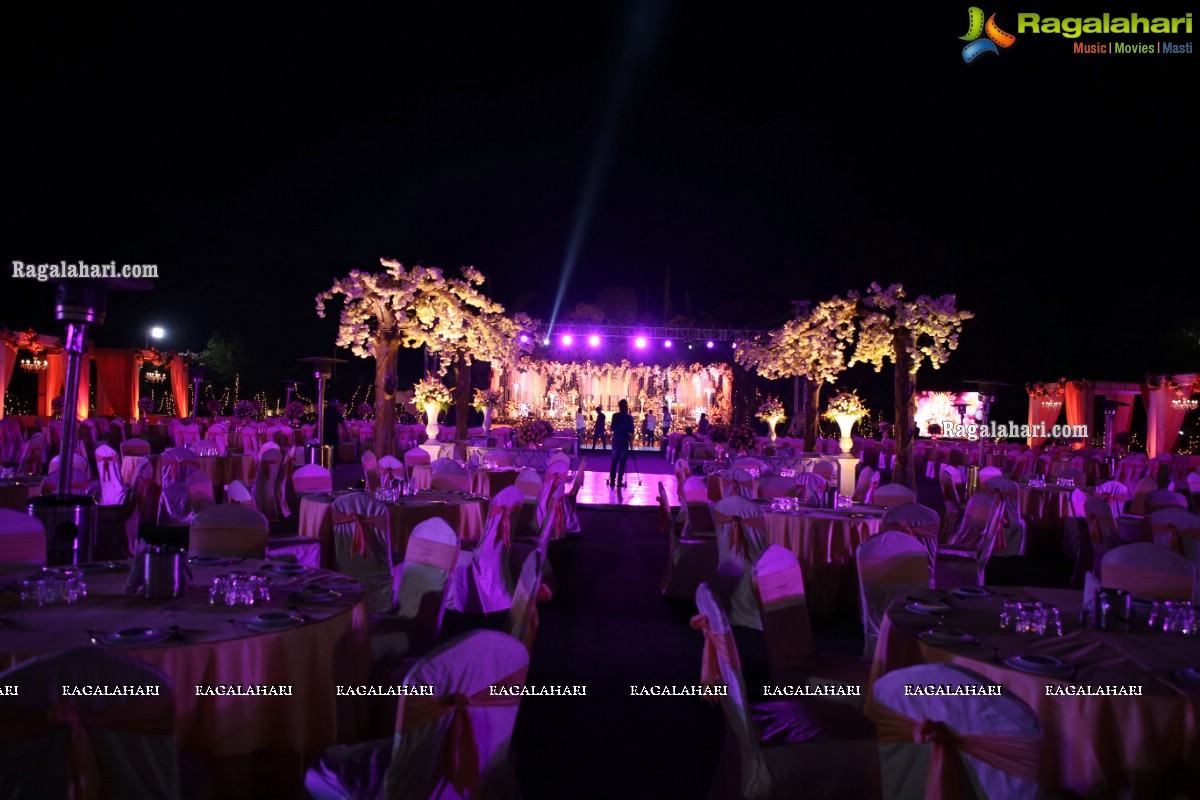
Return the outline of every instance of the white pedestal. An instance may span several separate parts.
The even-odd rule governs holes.
[[[852,497],[854,493],[856,482],[856,468],[860,461],[858,457],[843,454],[836,458],[839,468],[839,482],[838,491],[841,496],[848,497]]]

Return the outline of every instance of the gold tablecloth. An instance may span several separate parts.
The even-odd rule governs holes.
[[[879,512],[859,511],[814,510],[779,512],[766,511],[764,515],[767,541],[771,544],[780,544],[795,553],[799,561],[804,579],[807,603],[811,613],[820,616],[829,616],[839,609],[852,612],[858,608],[856,567],[854,557],[857,546],[880,530],[882,522]]]

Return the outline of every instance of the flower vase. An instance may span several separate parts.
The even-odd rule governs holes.
[[[493,409],[491,406],[486,406],[483,411],[483,428],[486,433],[490,432]]]
[[[857,417],[850,415],[837,415],[835,420],[841,430],[840,447],[842,453],[850,453],[853,448],[853,441],[851,437],[851,432]]]
[[[768,418],[767,419],[769,441],[773,442],[777,439],[776,428],[777,424],[782,421],[783,417],[773,416]]]
[[[426,433],[429,442],[437,442],[440,431],[438,423],[438,413],[440,409],[440,403],[424,403],[424,409],[427,416]]]

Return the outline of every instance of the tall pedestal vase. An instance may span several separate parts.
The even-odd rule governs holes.
[[[429,442],[434,443],[438,442],[440,430],[438,422],[438,413],[440,409],[440,404],[436,403],[425,403],[424,408],[427,417],[426,432]]]
[[[853,441],[851,437],[851,433],[853,426],[857,419],[855,415],[837,415],[835,420],[841,430],[840,449],[843,454],[848,454],[853,448]]]
[[[493,409],[491,406],[486,406],[483,411],[483,428],[486,433],[490,432]]]
[[[766,419],[766,422],[768,426],[768,434],[770,442],[774,442],[777,438],[776,429],[777,424],[785,418],[781,416],[774,416]]]

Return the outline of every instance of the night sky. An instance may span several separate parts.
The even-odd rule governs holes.
[[[814,8],[647,2],[633,4],[458,4],[446,11],[402,5],[389,16],[325,7],[280,6],[276,11],[157,3],[112,7],[9,3],[3,12],[4,220],[0,252],[8,276],[12,260],[157,263],[161,277],[151,294],[114,297],[99,346],[140,345],[150,323],[168,327],[167,347],[200,350],[213,329],[253,341],[272,377],[298,356],[332,353],[335,323],[316,319],[313,296],[351,268],[374,269],[382,256],[454,270],[471,263],[489,276],[485,289],[512,309],[548,320],[580,208],[589,208],[562,313],[612,284],[634,289],[644,323],[660,322],[664,273],[670,268],[673,310],[709,324],[769,329],[788,317],[792,299],[817,300],[871,283],[901,281],[914,293],[953,293],[975,313],[948,368],[920,376],[924,387],[964,389],[957,380],[1138,379],[1147,371],[1200,369],[1200,348],[1182,332],[1200,323],[1197,251],[1197,55],[1082,55],[1061,35],[1018,34],[1014,47],[962,63],[967,5]],[[52,287],[4,278],[0,284],[0,326],[58,333],[51,318]],[[1014,34],[1019,9],[1047,15],[1129,13],[1125,5],[1030,6],[997,11],[997,24]],[[1080,41],[1193,41],[1192,35],[1091,35]],[[1144,16],[1181,16],[1192,5],[1159,3],[1136,9]],[[860,366],[845,376],[847,386],[884,383]]]

